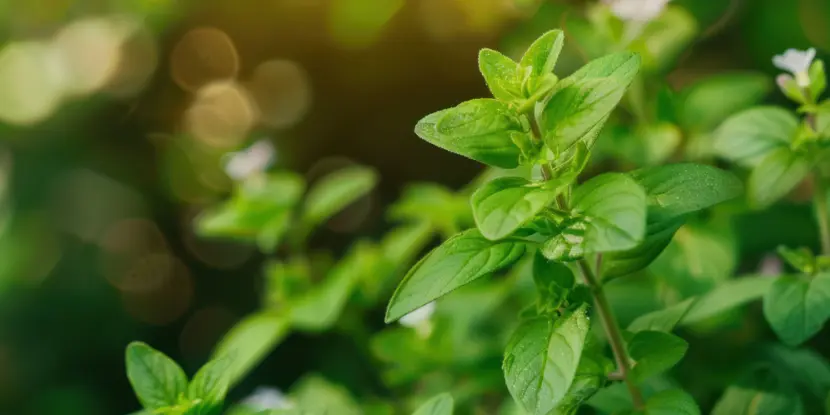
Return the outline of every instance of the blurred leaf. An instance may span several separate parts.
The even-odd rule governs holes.
[[[266,252],[274,249],[285,232],[292,209],[300,199],[305,185],[303,179],[294,173],[283,172],[245,181],[239,184],[229,201],[203,211],[194,221],[197,234],[204,237],[214,237],[235,238],[250,242],[257,241]]]
[[[731,277],[737,266],[738,252],[735,240],[729,228],[720,223],[706,223],[692,222],[678,230],[676,235],[667,247],[654,261],[648,268],[684,296],[695,295],[708,291],[720,282]]]
[[[438,184],[426,183],[415,183],[407,186],[399,200],[392,205],[387,212],[390,219],[402,221],[426,221],[434,228],[444,233],[449,237],[459,231],[459,226],[467,225],[467,218],[472,225],[472,216],[470,212],[469,201],[467,197],[454,193],[449,189]]]
[[[288,210],[284,210],[279,212],[275,212],[274,216],[264,225],[257,236],[257,245],[262,252],[268,253],[272,252],[276,249],[289,228],[292,217],[292,212]]]
[[[581,238],[561,235],[547,242],[544,248],[545,257],[556,260],[562,256],[557,253],[577,249],[582,255],[603,252],[611,252],[629,249],[637,245],[642,239],[645,232],[646,212],[646,196],[642,187],[628,176],[620,173],[606,173],[591,179],[579,186],[573,193],[572,211],[580,220],[583,225]]]
[[[319,225],[341,210],[368,193],[374,188],[378,180],[377,174],[373,169],[361,166],[352,166],[334,172],[324,177],[314,184],[306,197],[302,220],[303,224],[309,228]]]
[[[385,256],[390,262],[399,266],[409,266],[413,260],[423,249],[426,244],[433,235],[432,231],[428,223],[424,222],[419,222],[411,225],[403,225],[395,228],[386,234],[381,242],[381,247]]]
[[[219,414],[222,408],[222,404],[229,388],[229,370],[232,366],[235,354],[231,353],[210,361],[198,371],[188,386],[188,396],[192,401],[197,402],[194,406],[196,408],[193,415],[204,415]]]
[[[543,122],[541,126],[545,144],[556,153],[567,150],[578,141],[583,141],[588,149],[592,146],[596,128],[602,127],[607,117],[617,105],[637,73],[640,63],[639,56],[628,52],[620,52],[591,61],[573,74],[557,83],[543,110],[542,116]]]
[[[471,203],[474,217],[477,225],[482,235],[491,240],[497,240],[508,236],[533,218],[552,201],[556,194],[554,190],[548,189],[542,186],[517,177],[504,177],[490,181],[476,191],[471,198]]]
[[[631,373],[632,377],[638,382],[642,382],[650,377],[666,371],[682,360],[688,348],[688,343],[681,338],[666,332],[656,331],[639,331],[633,335],[627,343],[629,355],[634,362]]]
[[[404,0],[335,0],[331,2],[328,18],[328,28],[333,40],[339,44],[351,48],[365,48],[378,40],[384,27],[404,5]]]
[[[750,167],[756,166],[773,151],[789,145],[795,135],[798,124],[798,120],[791,112],[779,107],[756,107],[732,115],[723,122],[715,132],[714,145],[716,153],[721,157],[739,164]]]
[[[430,399],[419,407],[412,415],[452,415],[454,403],[452,396],[448,393],[442,393]]]
[[[718,126],[726,117],[746,109],[762,100],[772,89],[772,84],[766,74],[748,72],[713,75],[697,82],[681,91],[679,118],[684,129],[704,132],[709,131]]]
[[[739,195],[742,188],[740,181],[732,174],[710,166],[683,163],[642,169],[628,173],[646,190],[648,206],[646,234],[644,240],[635,248],[622,252],[606,254],[603,259],[603,278],[612,278],[628,274],[643,268],[653,261],[669,243],[675,232],[684,221],[687,214],[710,207]]]
[[[649,397],[645,405],[645,410],[637,413],[644,415],[700,415],[701,411],[694,399],[686,392],[680,389],[670,389],[658,393]]]
[[[404,315],[470,282],[504,268],[518,260],[525,253],[525,243],[509,240],[489,241],[476,230],[468,230],[451,238],[425,256],[408,272],[390,300],[384,321],[390,322],[398,319]]]
[[[180,399],[186,396],[188,379],[179,365],[167,356],[144,343],[138,342],[131,342],[126,349],[126,372],[131,385],[138,399],[144,408],[154,410],[176,405]]]
[[[336,322],[360,277],[365,270],[361,267],[362,255],[366,255],[368,247],[358,244],[328,273],[324,281],[296,299],[289,299],[290,317],[293,326],[303,331],[321,331],[329,328]]]
[[[492,95],[498,100],[508,102],[522,98],[522,83],[521,75],[518,64],[508,57],[495,50],[484,48],[479,53],[478,59],[479,69]]]
[[[809,391],[816,399],[823,400],[830,390],[830,364],[824,357],[812,350],[806,349],[794,349],[777,344],[773,344],[764,349],[765,355],[781,373],[786,373],[788,381],[797,386],[799,391]]]
[[[819,332],[830,315],[830,274],[821,274],[812,278],[804,276],[783,276],[777,279],[765,294],[763,304],[764,315],[774,331],[785,344],[793,346],[798,345],[812,337]]]
[[[346,389],[339,385],[334,384],[319,376],[315,375],[307,375],[298,381],[291,389],[291,396],[296,404],[297,408],[310,414],[361,415],[361,409],[349,394]]]
[[[430,114],[418,122],[414,132],[422,139],[440,148],[489,165],[508,169],[517,167],[520,153],[519,149],[513,142],[509,132],[522,132],[522,127],[517,114],[505,104],[493,99],[476,99],[462,103],[455,107]]]
[[[628,326],[627,330],[631,332],[652,331],[671,332],[674,328],[681,320],[690,309],[696,299],[688,299],[663,309],[642,315],[635,320]]]
[[[643,68],[651,70],[662,70],[667,69],[693,40],[698,30],[697,23],[692,15],[682,8],[670,4],[657,18],[648,22],[640,35],[630,46],[631,50],[640,54],[643,58]]]
[[[711,291],[701,296],[694,303],[691,308],[681,320],[679,325],[688,325],[697,323],[716,316],[754,300],[762,298],[775,280],[765,276],[747,276],[724,282]]]
[[[564,315],[555,323],[543,318],[524,321],[515,331],[506,349],[503,366],[506,383],[511,394],[530,414],[543,415],[550,413],[565,398],[574,379],[589,328],[589,322],[584,306]]]
[[[792,151],[785,146],[771,151],[753,169],[748,181],[747,191],[750,203],[758,208],[766,207],[785,196],[801,182],[809,173],[812,168],[812,163],[808,161],[806,157]]]
[[[247,316],[236,324],[223,338],[216,347],[213,354],[212,361],[231,354],[233,358],[227,374],[229,387],[235,385],[275,347],[287,333],[289,329],[289,319],[279,313],[264,311]]]
[[[740,379],[738,383],[729,386],[717,402],[711,415],[798,415],[803,414],[803,407],[799,397],[772,372],[764,368],[757,368]]]

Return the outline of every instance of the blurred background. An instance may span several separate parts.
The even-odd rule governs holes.
[[[259,303],[263,257],[253,246],[200,239],[193,234],[192,218],[205,207],[227,196],[231,184],[222,167],[222,156],[264,138],[276,147],[277,166],[304,174],[310,179],[354,162],[372,167],[381,175],[378,189],[329,222],[312,240],[313,246],[341,252],[355,236],[377,236],[389,229],[382,212],[409,182],[434,181],[458,189],[478,173],[481,166],[420,141],[412,132],[415,122],[426,114],[487,93],[476,67],[477,50],[483,47],[499,48],[516,57],[535,37],[580,13],[583,1],[503,0],[0,0],[0,414],[122,414],[138,409],[123,368],[123,349],[130,340],[144,340],[173,357],[189,372],[200,366],[224,332]],[[676,89],[724,70],[749,69],[776,75],[770,57],[789,48],[816,47],[822,57],[830,53],[830,0],[675,0],[696,18],[702,34],[667,77]],[[370,364],[354,358],[348,341],[335,334],[293,335],[234,391],[232,397],[245,396],[262,382],[285,388],[304,372],[326,370],[346,383],[371,382]],[[786,210],[794,223],[775,243],[811,234],[809,209]],[[580,51],[567,45],[558,70],[568,71],[582,63]],[[760,242],[747,248],[755,260],[773,247]],[[780,94],[771,94],[770,102],[784,102]]]

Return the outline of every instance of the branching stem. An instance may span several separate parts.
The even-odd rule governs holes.
[[[604,292],[603,287],[597,276],[591,269],[586,260],[582,259],[577,264],[586,285],[590,288],[598,314],[611,347],[617,366],[617,375],[626,385],[632,398],[635,408],[642,409],[644,404],[643,395],[631,375],[630,360],[622,334],[621,330],[614,315],[609,302]],[[599,265],[601,256],[599,256],[597,262]]]

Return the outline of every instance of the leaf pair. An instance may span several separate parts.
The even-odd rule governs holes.
[[[142,406],[146,409],[155,411],[178,407],[193,415],[204,415],[219,414],[229,386],[228,370],[233,362],[233,356],[229,355],[210,361],[200,369],[189,383],[182,369],[170,358],[147,345],[139,342],[132,342],[126,349],[127,376]]]
[[[417,123],[415,131],[420,138],[446,150],[492,166],[510,169],[518,166],[522,160],[533,164],[539,156],[537,139],[541,139],[559,160],[558,164],[565,164],[573,156],[574,146],[578,141],[590,148],[600,129],[634,78],[639,67],[639,57],[628,52],[614,54],[590,62],[570,76],[559,81],[550,73],[561,50],[563,39],[561,31],[553,31],[544,35],[532,44],[519,64],[496,52],[484,49],[479,58],[481,71],[495,99],[477,99],[465,102],[455,107],[430,114]],[[532,133],[524,114],[529,112],[540,118],[541,137],[529,138]]]
[[[377,174],[367,167],[354,166],[339,170],[319,180],[308,192],[303,203],[301,212],[295,212],[301,201],[306,186],[303,178],[293,173],[285,172],[276,173],[238,183],[230,200],[207,210],[196,218],[195,225],[197,233],[202,236],[238,239],[246,241],[255,241],[263,252],[272,252],[292,228],[292,221],[298,216],[298,224],[294,226],[299,238],[303,238],[314,228],[370,191],[377,183]]]
[[[748,197],[751,204],[760,208],[768,206],[783,197],[807,176],[813,166],[813,159],[806,154],[793,148],[799,128],[799,120],[790,112],[780,107],[756,107],[731,116],[719,127],[715,134],[715,150],[721,157],[752,169],[748,183]]]
[[[821,330],[824,324],[830,317],[830,274],[824,273],[814,276],[782,276],[774,282],[764,297],[763,307],[764,315],[777,335],[785,344],[793,346],[798,345],[812,337]]]

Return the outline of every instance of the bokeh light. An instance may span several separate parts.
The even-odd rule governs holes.
[[[246,85],[257,103],[260,113],[260,123],[272,127],[281,128],[289,127],[299,121],[309,109],[312,99],[311,87],[308,76],[305,71],[298,63],[288,60],[271,60],[262,63],[256,67]]]
[[[175,82],[182,88],[191,92],[195,92],[209,83],[220,80],[230,80],[237,76],[240,66],[239,57],[232,40],[226,33],[218,29],[205,27],[193,29],[184,35],[174,47],[171,57],[171,74]]]
[[[229,149],[239,146],[254,125],[258,117],[258,110],[249,92],[234,81],[216,81],[200,88],[193,103],[185,114],[185,125],[188,132],[201,141],[209,145],[220,148]]]
[[[0,52],[0,112],[0,120],[13,124],[27,125],[39,122],[47,118],[58,106],[63,98],[65,83],[65,74],[63,65],[55,49],[47,43],[37,41],[9,42]]]

